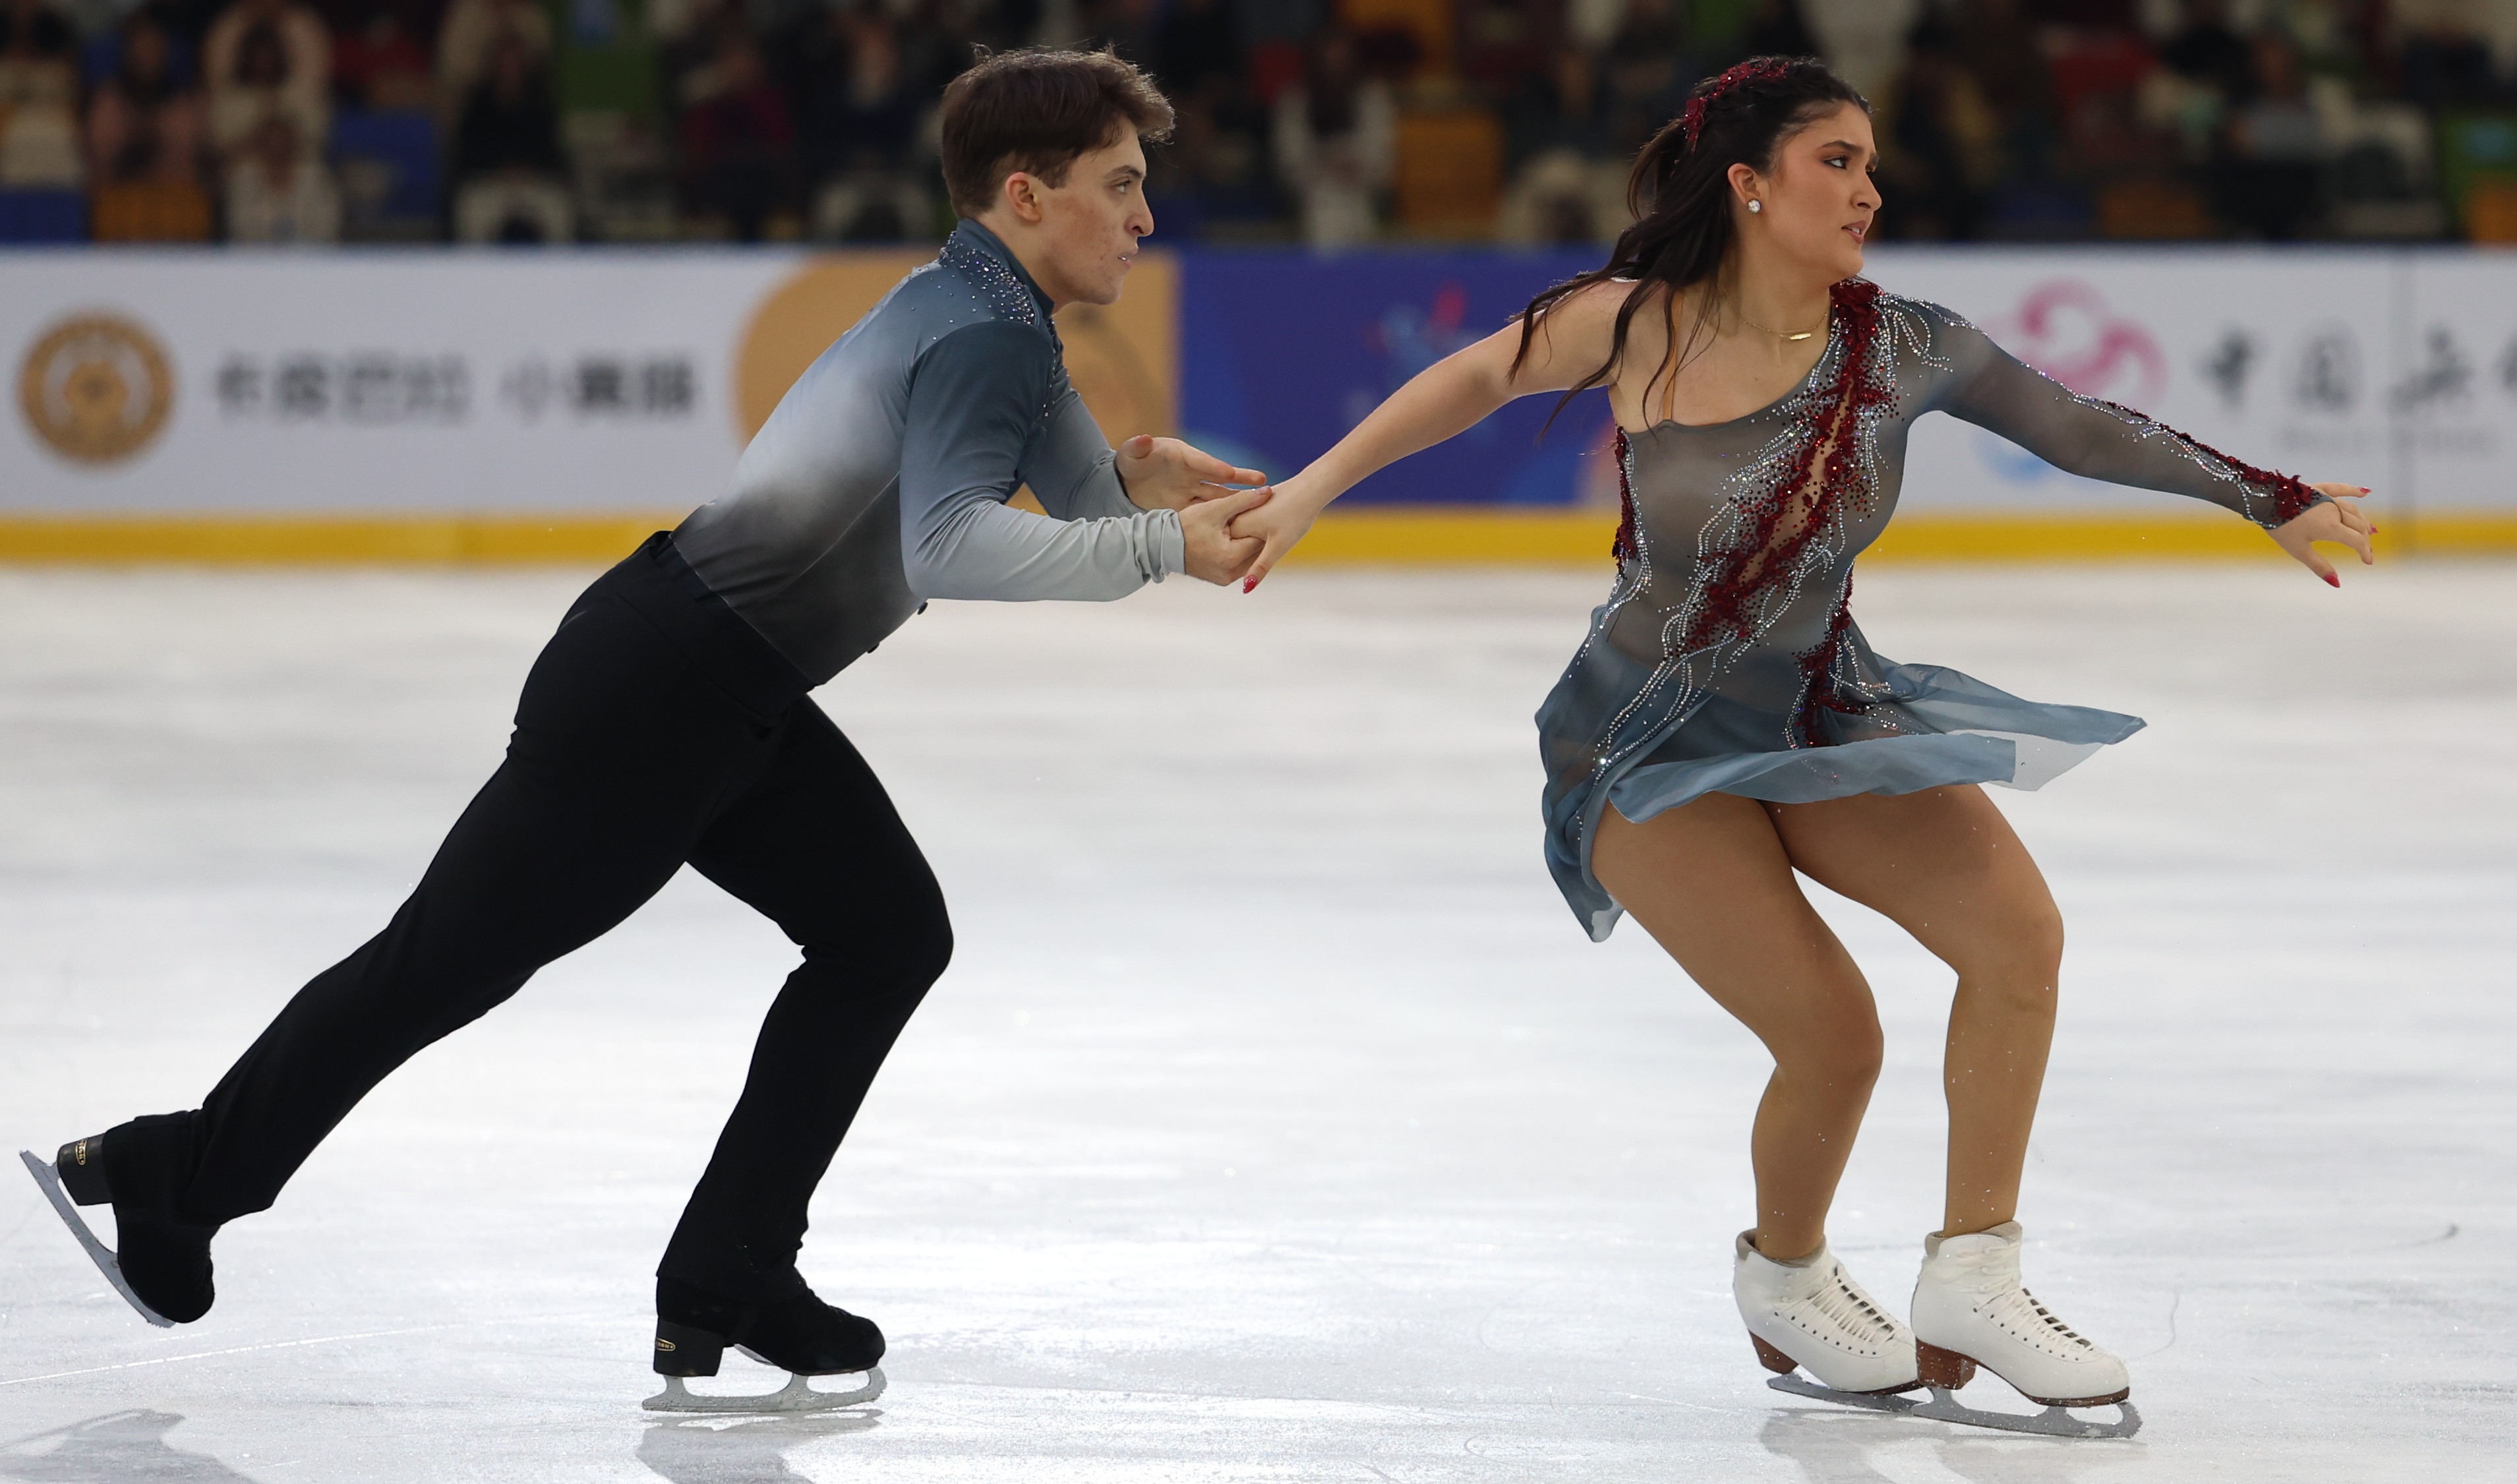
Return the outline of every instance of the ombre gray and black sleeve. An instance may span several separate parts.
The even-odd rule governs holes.
[[[1054,343],[1033,327],[982,320],[948,333],[919,357],[912,375],[901,457],[899,489],[903,565],[910,586],[918,597],[1007,601],[1118,599],[1184,568],[1184,540],[1174,512],[1133,510],[1119,490],[1110,453],[1059,368]],[[1091,517],[1059,520],[1009,508],[1005,502],[1027,481],[1048,510]]]

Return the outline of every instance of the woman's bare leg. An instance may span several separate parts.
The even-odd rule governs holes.
[[[1949,1138],[1943,1234],[1973,1233],[2013,1219],[2055,1021],[2063,934],[2062,921],[2041,873],[1997,808],[1975,786],[1963,785],[1891,797],[1866,795],[1813,804],[1767,806],[1792,864],[1813,879],[1890,917],[1958,973],[1944,1062]]]
[[[1762,1039],[1776,1063],[1758,1112],[1751,1140],[1759,1209],[1755,1245],[1770,1258],[1788,1260],[1807,1255],[1823,1242],[1826,1215],[1880,1067],[1880,1033],[1871,994],[1850,955],[1804,897],[1772,818],[1755,801],[1717,793],[1634,825],[1609,809],[1595,835],[1592,864],[1599,880],[1710,996]]]

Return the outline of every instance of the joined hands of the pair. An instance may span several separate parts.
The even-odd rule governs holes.
[[[1243,576],[1264,549],[1262,539],[1232,531],[1233,525],[1268,502],[1272,492],[1261,471],[1237,467],[1175,439],[1139,435],[1124,442],[1117,449],[1117,471],[1130,500],[1142,509],[1171,509],[1179,513],[1187,574],[1220,586]]]

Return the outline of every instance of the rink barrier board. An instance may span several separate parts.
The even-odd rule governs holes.
[[[682,511],[640,515],[81,518],[0,516],[0,562],[23,564],[390,565],[572,565],[617,561],[653,531],[678,525]],[[2127,520],[2123,518],[1912,513],[1893,522],[1865,562],[2119,562],[2270,559],[2279,551],[2242,523],[2225,519]],[[1289,565],[1516,565],[1606,567],[1616,522],[1614,512],[1434,508],[1331,514],[1320,521]],[[2380,533],[2381,555],[2517,556],[2517,515],[2445,512],[2392,521]]]

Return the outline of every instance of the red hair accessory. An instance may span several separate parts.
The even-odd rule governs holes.
[[[1683,127],[1690,151],[1697,146],[1707,106],[1734,88],[1747,83],[1780,79],[1788,73],[1790,65],[1787,62],[1758,60],[1740,64],[1724,72],[1690,98],[1683,115]]]

